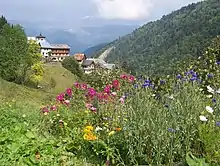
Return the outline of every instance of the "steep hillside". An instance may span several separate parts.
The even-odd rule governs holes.
[[[101,49],[107,45],[107,43],[103,43],[90,47],[83,52],[84,53],[88,56],[86,57],[92,57],[96,52],[97,51]]]
[[[111,62],[118,62],[122,63],[127,62],[130,68],[135,72],[147,74],[166,74],[172,72],[172,67],[177,61],[191,57],[199,56],[203,52],[203,48],[206,48],[212,38],[220,34],[220,0],[210,0],[197,3],[194,3],[175,11],[168,15],[164,16],[159,20],[147,24],[139,28],[132,33],[113,42],[97,53],[99,54],[114,44],[115,49],[109,54],[107,60]]]
[[[67,87],[71,87],[76,80],[76,77],[71,73],[67,70],[63,68],[60,64],[49,64],[44,66],[45,71],[43,80],[40,84],[42,87],[38,89],[30,88],[20,85],[13,83],[8,82],[0,78],[0,104],[2,100],[3,101],[10,101],[14,99],[19,102],[24,102],[36,104],[42,104],[47,103],[52,100],[54,100],[56,95],[61,92]]]

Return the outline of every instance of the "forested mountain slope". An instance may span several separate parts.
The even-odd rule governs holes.
[[[211,40],[213,38],[220,34],[220,0],[209,0],[196,3],[194,3],[175,11],[168,15],[164,16],[159,20],[152,22],[150,22],[134,31],[134,32],[119,39],[106,46],[104,49],[100,50],[97,54],[114,45],[115,49],[109,54],[107,60],[111,62],[118,62],[122,64],[126,61],[129,68],[135,72],[147,74],[165,74],[169,73],[173,70],[173,66],[178,61],[192,57],[202,55],[203,49],[207,47]]]

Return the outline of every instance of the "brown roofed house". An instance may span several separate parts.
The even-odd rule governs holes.
[[[82,53],[76,53],[75,55],[74,53],[74,57],[80,64],[84,63],[82,62],[87,59],[86,55]]]

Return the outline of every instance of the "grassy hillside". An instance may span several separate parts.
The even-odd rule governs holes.
[[[41,84],[42,84],[44,90],[54,93],[58,93],[62,91],[66,88],[72,85],[76,81],[77,77],[71,73],[71,72],[64,68],[62,66],[60,63],[57,63],[53,64],[48,64],[44,66],[45,73],[44,76],[43,80]],[[55,83],[55,87],[51,86],[51,85],[53,79]]]
[[[170,66],[174,66],[177,61],[195,56],[199,56],[208,45],[213,38],[220,34],[220,0],[209,0],[189,5],[171,13],[171,14],[164,16],[159,20],[147,24],[134,31],[134,32],[115,41],[101,50],[101,52],[113,45],[116,47],[108,56],[108,61],[113,62],[117,62],[123,63],[125,60],[133,71],[146,74],[167,74],[174,69]]]
[[[56,94],[63,91],[66,87],[70,87],[76,79],[76,77],[71,73],[67,70],[63,68],[60,64],[49,64],[44,66],[45,71],[43,80],[41,84],[42,88],[43,89],[38,89],[30,88],[20,85],[14,84],[16,83],[11,83],[4,80],[0,79],[0,101],[10,101],[14,99],[14,100],[24,102],[35,104],[42,104],[47,103],[55,98]],[[53,79],[55,83],[53,84],[56,86],[51,86],[51,79]]]

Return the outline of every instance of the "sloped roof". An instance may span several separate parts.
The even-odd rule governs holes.
[[[86,60],[86,55],[82,53],[76,53],[75,55],[74,53],[74,58],[78,61],[80,61],[84,59],[85,58]]]
[[[50,44],[51,46],[51,48],[62,49],[69,49],[70,47],[66,44]]]
[[[37,36],[35,37],[37,38],[47,38],[41,34]]]
[[[40,40],[38,41],[41,47],[44,48],[52,48],[52,47],[49,42],[48,42],[45,40]]]
[[[88,66],[92,64],[93,63],[95,62],[92,60],[84,60],[82,64],[82,66]]]

